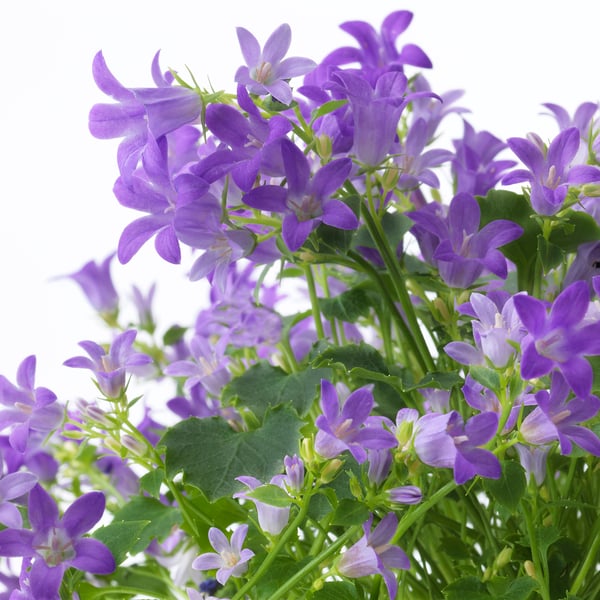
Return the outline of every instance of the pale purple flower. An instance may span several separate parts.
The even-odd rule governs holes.
[[[372,449],[367,451],[368,468],[367,475],[369,482],[379,487],[386,479],[390,472],[393,461],[393,457],[390,449]]]
[[[82,535],[99,521],[105,509],[105,498],[101,492],[89,492],[78,498],[65,512],[60,519],[55,500],[38,484],[29,491],[28,515],[32,530],[10,528],[0,531],[0,555],[12,557],[24,557],[31,568],[27,576],[30,589],[34,598],[53,598],[58,592],[65,570],[70,567],[94,574],[109,574],[115,570],[115,562],[111,553],[102,542]]]
[[[587,243],[581,244],[577,249],[575,257],[568,270],[562,282],[563,287],[567,287],[575,281],[580,280],[587,282],[592,293],[592,279],[600,274],[600,241],[593,241]]]
[[[109,398],[118,398],[125,391],[127,375],[131,373],[147,371],[146,367],[152,362],[152,358],[144,353],[135,351],[133,344],[137,335],[136,330],[130,329],[115,337],[108,351],[102,346],[92,341],[83,341],[78,344],[88,353],[89,357],[78,356],[66,360],[63,364],[70,367],[90,369],[94,374],[100,390]]]
[[[210,528],[208,533],[209,541],[216,552],[200,554],[192,564],[192,568],[201,571],[217,569],[216,578],[223,586],[230,577],[239,577],[247,571],[247,562],[255,555],[251,549],[242,549],[248,530],[248,525],[244,524],[239,526],[233,533],[230,542],[222,531],[214,527]]]
[[[89,117],[89,129],[94,137],[105,139],[124,137],[118,149],[118,163],[122,175],[128,176],[134,171],[145,149],[149,137],[157,139],[195,120],[201,114],[202,104],[200,96],[193,90],[180,86],[171,87],[172,75],[166,78],[161,75],[158,63],[158,52],[154,58],[152,72],[157,88],[127,88],[117,81],[106,65],[102,52],[98,52],[94,58],[92,68],[94,79],[100,90],[115,100],[116,104],[97,104],[92,107]]]
[[[362,463],[367,459],[367,449],[382,449],[395,447],[397,443],[395,436],[389,431],[380,426],[369,426],[365,424],[374,405],[374,399],[371,391],[366,387],[359,388],[350,394],[340,410],[340,406],[335,386],[327,380],[321,380],[321,407],[323,414],[317,417],[315,422],[319,430],[316,435],[315,442],[315,451],[325,458],[334,458],[346,450],[350,452],[357,462]]]
[[[600,440],[596,434],[579,424],[594,417],[600,409],[600,399],[595,396],[582,397],[575,398],[569,401],[570,389],[565,379],[559,372],[555,371],[552,375],[550,391],[544,390],[537,392],[535,396],[538,407],[525,417],[520,428],[520,435],[530,444],[543,445],[558,439],[562,454],[571,454],[573,442],[588,452],[600,457]]]
[[[416,432],[414,440],[414,448],[420,460],[429,466],[453,468],[455,482],[460,485],[477,475],[489,478],[499,478],[501,474],[501,466],[496,456],[491,452],[480,447],[487,443],[495,434],[498,426],[498,415],[493,412],[486,412],[475,415],[465,423],[458,412],[453,411],[446,414],[429,413],[420,418],[416,426]]]
[[[80,287],[93,308],[101,314],[108,315],[114,315],[118,309],[119,299],[112,280],[110,272],[110,268],[111,262],[115,255],[113,252],[99,264],[94,261],[89,261],[78,271],[66,276],[76,282]]]
[[[390,543],[396,532],[398,521],[394,513],[389,512],[371,532],[373,516],[369,517],[368,521],[363,525],[364,535],[359,541],[344,552],[337,564],[337,571],[343,576],[353,578],[379,574],[383,577],[387,588],[390,600],[395,600],[398,589],[398,583],[394,574],[391,569],[402,569],[406,570],[410,568],[409,558],[401,548]]]
[[[17,385],[12,384],[5,376],[0,375],[0,430],[9,429],[9,442],[12,448],[21,453],[25,452],[31,444],[33,435],[37,432],[46,435],[58,427],[63,418],[64,410],[56,401],[57,397],[52,391],[44,387],[35,387],[36,356],[32,355],[24,359],[18,367],[16,378]]]
[[[531,187],[530,199],[533,210],[542,215],[553,215],[561,208],[571,185],[581,184],[600,181],[600,168],[589,165],[572,165],[580,145],[580,132],[575,126],[562,131],[555,137],[547,148],[538,136],[532,134],[527,138],[508,138],[508,145],[514,153],[525,165],[527,169],[518,169],[509,173],[503,177],[502,184],[512,184],[528,181]]]
[[[534,379],[546,375],[555,368],[560,371],[577,396],[584,398],[590,395],[593,376],[592,368],[585,355],[600,355],[600,321],[588,324],[584,321],[589,305],[590,295],[588,284],[584,281],[576,281],[563,290],[557,297],[548,314],[546,306],[542,301],[530,296],[519,294],[514,297],[515,308],[528,333],[522,341],[521,375],[525,379]]]
[[[520,463],[524,470],[528,481],[534,480],[539,487],[543,484],[546,474],[547,458],[551,445],[532,446],[521,444],[515,444],[515,448],[519,456]]]
[[[201,197],[178,208],[175,214],[174,226],[178,239],[193,248],[206,250],[192,265],[189,276],[192,282],[209,276],[213,284],[221,289],[225,287],[229,266],[252,251],[255,244],[253,235],[247,228],[235,229],[226,226],[222,221],[222,209],[218,200],[212,194],[208,193]]]
[[[270,94],[277,100],[286,105],[292,104],[292,90],[287,80],[297,76],[304,75],[316,67],[316,63],[310,59],[297,57],[283,59],[289,49],[291,41],[291,27],[287,24],[282,24],[272,33],[261,50],[258,40],[247,30],[241,27],[237,27],[237,34],[243,56],[247,66],[240,66],[235,75],[235,81],[245,86],[252,93],[260,95]]]
[[[311,178],[311,169],[308,160],[297,146],[287,139],[283,139],[280,144],[287,184],[286,188],[276,185],[263,185],[255,188],[243,196],[244,203],[251,207],[266,211],[281,212],[285,214],[282,225],[282,236],[289,249],[295,251],[299,249],[312,231],[321,223],[340,229],[351,230],[358,226],[358,220],[350,207],[340,200],[331,197],[340,188],[350,173],[352,166],[351,160],[347,158],[333,160],[321,168]]]
[[[451,287],[464,289],[473,284],[486,270],[505,280],[508,270],[506,260],[498,248],[522,236],[523,230],[518,224],[501,218],[491,222],[480,229],[480,206],[472,195],[461,192],[452,199],[446,217],[439,214],[438,210],[427,205],[419,210],[407,213],[415,224],[411,230],[416,237],[425,257],[430,256],[445,283]]]
[[[470,194],[483,196],[499,182],[503,175],[508,169],[516,164],[514,160],[494,160],[497,154],[507,147],[507,145],[487,131],[476,132],[468,122],[464,120],[464,131],[462,139],[454,140],[455,152],[455,157],[452,163],[452,169],[456,182],[456,193],[466,192]]]
[[[216,344],[210,343],[208,339],[200,335],[195,335],[190,342],[191,360],[176,361],[167,366],[164,371],[167,375],[185,377],[186,381],[183,387],[188,391],[197,384],[202,385],[206,391],[216,396],[220,396],[223,387],[230,381],[231,377],[228,368],[229,359],[225,354],[227,343],[222,337]]]
[[[22,519],[21,514],[17,507],[10,501],[17,499],[31,490],[37,482],[37,477],[31,473],[25,472],[17,472],[4,475],[0,480],[0,523],[11,528],[22,528]]]
[[[282,507],[267,504],[248,495],[248,491],[234,493],[233,497],[246,499],[251,501],[255,504],[257,512],[259,525],[262,530],[274,536],[278,535],[285,527],[289,520],[290,510],[290,506]],[[261,481],[254,477],[248,476],[240,476],[235,479],[243,484],[251,491],[263,485]],[[270,483],[285,489],[285,476],[274,476]]]

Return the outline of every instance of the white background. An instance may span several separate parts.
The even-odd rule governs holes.
[[[337,46],[355,43],[336,26],[346,20],[368,20],[378,29],[383,18],[392,10],[409,9],[416,15],[400,42],[420,44],[435,64],[428,78],[437,93],[456,88],[467,90],[461,104],[473,110],[468,120],[478,129],[487,129],[503,139],[536,130],[545,139],[556,134],[552,119],[540,115],[542,102],[556,102],[572,112],[582,101],[599,101],[598,50],[597,34],[600,9],[588,1],[510,0],[495,2],[468,0],[407,0],[401,3],[381,0],[241,2],[237,1],[139,0],[7,0],[0,3],[0,176],[0,372],[13,381],[18,363],[29,354],[38,355],[38,384],[52,388],[63,400],[95,394],[87,375],[61,366],[64,360],[80,352],[76,342],[87,338],[102,342],[107,337],[75,283],[51,278],[78,270],[89,259],[101,260],[115,249],[122,227],[141,214],[120,207],[111,192],[117,173],[115,155],[117,140],[94,140],[87,130],[87,115],[93,103],[110,101],[95,86],[91,74],[92,57],[101,48],[114,75],[127,87],[152,86],[149,66],[156,49],[162,49],[161,65],[185,73],[186,64],[201,84],[234,91],[233,74],[242,62],[234,27],[249,28],[261,42],[282,22],[290,23],[293,33],[290,55],[310,57],[318,61]],[[157,309],[162,322],[189,324],[204,295],[199,285],[186,281],[185,266],[175,267],[161,261],[149,243],[126,267],[113,263],[114,280],[125,295],[133,282],[145,290],[158,278]]]

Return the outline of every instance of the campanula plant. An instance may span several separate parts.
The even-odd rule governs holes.
[[[378,27],[352,20],[340,26],[353,40],[321,59],[288,56],[293,29],[282,23],[264,43],[239,26],[240,66],[231,76],[234,92],[208,91],[152,60],[150,87],[132,89],[112,75],[100,51],[91,61],[94,80],[109,100],[91,107],[89,127],[95,138],[118,138],[114,196],[134,216],[122,232],[114,232],[115,252],[59,279],[75,281],[108,330],[105,339],[78,341],[86,356],[65,357],[64,366],[88,371],[92,381],[74,403],[35,383],[36,356],[25,357],[15,377],[0,376],[0,587],[0,599],[315,600],[486,600],[592,600],[600,597],[600,283],[599,256],[600,124],[597,103],[583,102],[572,115],[557,103],[544,103],[559,128],[552,140],[517,130],[507,141],[472,126],[458,90],[432,90],[425,73],[433,63],[421,47],[401,42],[413,13],[398,9]],[[209,292],[191,321],[154,312],[156,281],[125,295],[113,283],[110,269],[127,262],[151,239],[160,259],[186,268],[194,298],[203,281]],[[454,118],[463,137],[448,140],[443,125]]]

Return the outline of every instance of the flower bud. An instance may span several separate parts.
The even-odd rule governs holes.
[[[133,438],[130,434],[125,434],[121,436],[121,442],[122,446],[126,448],[130,451],[137,456],[142,457],[146,455],[146,447],[139,441]]]
[[[322,134],[315,138],[315,149],[317,153],[322,159],[327,160],[331,159],[332,153],[332,141],[330,137],[326,134]]]
[[[512,556],[512,548],[505,546],[498,555],[494,561],[494,565],[496,569],[500,569],[507,565],[510,561]]]
[[[535,567],[532,561],[528,560],[527,560],[525,561],[524,562],[524,569],[527,575],[531,577],[532,578],[537,580],[537,577]]]
[[[339,470],[343,464],[343,461],[339,459],[333,459],[328,462],[324,469],[322,470],[320,478],[321,482],[325,484],[331,482],[336,476]]]
[[[397,487],[389,490],[388,491],[389,498],[391,502],[402,504],[416,504],[421,502],[422,498],[422,491],[416,486],[409,485]]]

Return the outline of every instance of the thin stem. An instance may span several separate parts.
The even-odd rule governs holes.
[[[304,271],[308,287],[308,289],[311,305],[312,313],[315,324],[318,340],[325,339],[325,335],[321,318],[321,313],[319,307],[318,299],[315,282],[311,266],[305,263],[301,265]]]

